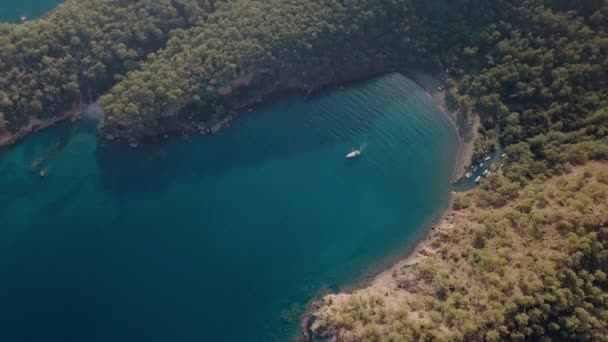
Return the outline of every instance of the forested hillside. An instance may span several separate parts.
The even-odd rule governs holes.
[[[102,123],[103,136],[136,142],[144,137],[184,131],[207,132],[212,125],[281,91],[298,91],[305,95],[326,86],[410,67],[448,71],[446,86],[448,105],[472,118],[481,117],[481,134],[490,138],[497,133],[509,156],[508,162],[473,193],[456,198],[454,230],[442,231],[434,252],[423,262],[394,277],[398,287],[388,292],[336,301],[330,297],[316,314],[315,332],[338,335],[342,340],[542,340],[608,340],[607,228],[606,195],[608,144],[608,0],[167,0],[68,0],[48,16],[18,25],[0,24],[0,138],[18,131],[33,119],[53,118],[98,100],[107,114]]]
[[[510,3],[483,0],[441,1],[381,0],[334,1],[250,0],[112,1],[100,0],[66,1],[48,16],[20,25],[0,24],[0,72],[0,130],[10,133],[27,124],[29,119],[53,117],[95,100],[106,93],[101,102],[107,113],[103,131],[128,140],[179,130],[196,130],[262,100],[267,95],[286,90],[297,90],[308,93],[324,86],[359,79],[405,66],[442,67],[452,62],[481,27],[510,12]]]
[[[500,136],[507,145],[546,132],[550,129],[570,131],[581,127],[583,120],[605,105],[606,59],[606,10],[604,1],[586,1],[578,5],[565,1],[514,1],[462,0],[458,1],[366,0],[349,1],[241,0],[122,1],[87,0],[66,2],[46,17],[19,25],[0,24],[0,130],[9,133],[27,124],[29,119],[57,116],[99,98],[106,112],[104,131],[128,140],[180,130],[197,130],[263,100],[265,96],[285,90],[297,90],[307,93],[325,86],[410,66],[442,69],[452,66],[449,94],[453,104],[470,115],[482,113],[490,129],[497,120],[504,126]]]
[[[14,131],[26,124],[31,117],[51,117],[76,108],[85,103],[91,102],[120,80],[127,71],[138,69],[142,61],[152,52],[163,46],[175,29],[187,27],[202,21],[213,7],[194,1],[145,0],[139,1],[87,0],[69,0],[45,17],[18,25],[0,24],[0,131]]]
[[[506,17],[486,26],[464,47],[448,83],[448,99],[454,107],[472,117],[480,115],[484,123],[483,134],[494,135],[496,123],[509,160],[473,191],[455,196],[452,214],[433,231],[422,249],[413,260],[396,268],[386,277],[378,279],[368,288],[348,294],[326,296],[314,315],[313,331],[322,335],[334,335],[341,341],[409,341],[413,340],[520,341],[557,340],[608,341],[608,267],[608,214],[606,181],[608,153],[608,1],[526,1],[512,6]]]
[[[386,276],[376,279],[370,287],[348,294],[326,296],[312,326],[313,330],[322,335],[334,335],[341,341],[555,341],[563,340],[582,341],[604,341],[608,336],[608,226],[607,217],[608,165],[594,162],[575,169],[572,173],[545,181],[535,181],[520,189],[514,189],[507,200],[499,206],[492,206],[487,198],[491,185],[486,184],[483,190],[458,197],[458,210],[434,230],[416,258],[392,269]]]

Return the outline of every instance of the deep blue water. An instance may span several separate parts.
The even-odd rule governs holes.
[[[29,19],[32,19],[44,14],[63,2],[63,0],[0,0],[0,21],[18,23],[21,16],[25,16]]]
[[[325,288],[347,286],[363,279],[367,273],[403,255],[445,205],[458,146],[456,131],[419,87],[403,76],[391,75],[310,99],[287,98],[240,117],[231,128],[215,136],[174,139],[158,145],[131,149],[99,142],[92,122],[54,127],[0,153],[0,341],[114,341],[285,341],[295,336],[305,304]],[[365,147],[359,160],[347,160],[344,155],[359,145]],[[41,180],[36,171],[48,166],[48,176]],[[42,164],[31,171],[32,161],[42,158]]]

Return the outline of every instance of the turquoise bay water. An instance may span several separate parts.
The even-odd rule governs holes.
[[[171,140],[162,144],[131,149],[99,142],[94,133],[94,123],[83,122],[76,127],[65,124],[29,138],[0,154],[0,341],[285,341],[295,336],[305,305],[323,289],[348,286],[365,278],[366,274],[402,255],[446,204],[450,177],[457,150],[457,136],[447,119],[412,81],[399,75],[391,75],[304,101],[291,97],[246,114],[218,136]],[[42,180],[31,168],[32,161],[41,156],[50,173]],[[359,160],[347,160],[344,155],[357,146],[365,147]]]
[[[26,16],[29,20],[44,14],[52,9],[62,2],[64,0],[0,0],[0,21],[18,23],[21,16]]]

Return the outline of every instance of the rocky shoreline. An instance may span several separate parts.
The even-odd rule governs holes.
[[[17,143],[29,135],[37,132],[69,119],[73,122],[77,121],[80,118],[81,112],[80,110],[65,113],[61,115],[50,118],[43,119],[35,118],[30,118],[28,124],[22,127],[17,131],[0,134],[0,148],[10,146]]]
[[[166,139],[172,136],[180,136],[216,134],[223,129],[230,127],[232,122],[239,116],[245,113],[251,112],[259,105],[270,102],[287,94],[297,94],[307,98],[325,90],[336,88],[357,82],[361,82],[387,73],[398,71],[397,66],[371,63],[355,70],[345,70],[335,77],[327,78],[320,76],[316,78],[312,75],[296,73],[287,71],[277,71],[264,76],[268,77],[272,76],[275,81],[260,85],[251,96],[243,98],[233,97],[237,90],[252,89],[250,82],[237,82],[239,79],[217,89],[222,98],[218,103],[230,103],[225,114],[221,119],[208,121],[188,121],[179,115],[188,113],[188,106],[192,104],[192,99],[188,98],[183,99],[176,107],[150,120],[159,120],[154,124],[144,119],[128,122],[109,122],[102,125],[100,135],[104,138],[112,141],[126,143],[133,147],[146,140],[162,138]]]
[[[383,282],[392,277],[394,270],[408,267],[417,263],[422,256],[426,255],[424,251],[430,248],[431,243],[430,239],[433,233],[443,231],[449,228],[449,221],[452,217],[454,212],[452,208],[453,204],[453,196],[450,194],[446,208],[439,213],[425,229],[424,232],[418,241],[414,242],[412,246],[404,253],[404,257],[394,263],[367,275],[365,281],[361,284],[347,293],[371,287],[376,283]],[[330,334],[319,335],[315,335],[313,331],[313,326],[316,319],[315,314],[323,305],[326,296],[331,295],[338,295],[345,292],[334,293],[328,290],[322,293],[308,304],[301,318],[301,332],[296,340],[299,342],[332,342],[336,341],[334,336]]]
[[[173,111],[161,117],[163,125],[158,125],[153,129],[147,128],[145,122],[132,122],[117,126],[110,126],[103,122],[103,111],[97,102],[87,105],[82,105],[70,112],[54,117],[46,119],[31,118],[29,123],[15,132],[0,134],[0,147],[10,146],[24,138],[29,134],[34,133],[68,119],[76,122],[85,111],[91,107],[94,113],[93,118],[102,122],[99,133],[100,137],[106,140],[124,144],[134,148],[148,140],[161,139],[168,139],[172,137],[187,137],[191,135],[213,135],[229,127],[241,114],[251,112],[260,104],[267,103],[280,96],[297,93],[307,98],[327,89],[335,88],[375,77],[389,72],[399,72],[411,78],[424,88],[443,111],[447,113],[453,123],[457,124],[454,115],[445,109],[445,103],[438,100],[433,89],[420,80],[416,75],[430,75],[423,72],[413,72],[395,67],[382,67],[372,64],[351,73],[345,73],[335,80],[326,80],[317,84],[292,76],[284,76],[284,80],[275,82],[264,89],[260,89],[256,95],[249,98],[238,100],[228,114],[218,120],[185,122],[178,117],[178,112],[190,103],[186,99],[184,103]],[[438,80],[437,76],[428,76],[433,79]]]
[[[89,102],[91,103],[86,103],[75,105],[73,109],[60,115],[48,118],[42,118],[30,117],[27,125],[23,126],[15,132],[10,132],[0,133],[0,148],[4,148],[9,147],[17,143],[31,134],[34,134],[42,130],[53,126],[59,123],[69,120],[73,123],[79,121],[83,115],[98,121],[102,119],[104,115],[103,110],[97,102]]]

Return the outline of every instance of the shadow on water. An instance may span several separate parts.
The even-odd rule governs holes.
[[[62,217],[68,205],[77,199],[78,199],[85,185],[81,183],[77,183],[67,187],[64,191],[60,193],[56,196],[52,198],[41,207],[37,214],[41,217]]]
[[[101,170],[101,182],[103,189],[116,195],[157,192],[165,191],[173,182],[190,180],[222,174],[233,168],[238,168],[268,160],[285,158],[314,151],[335,144],[351,141],[355,144],[360,144],[353,138],[373,125],[375,120],[387,112],[386,108],[391,101],[366,100],[364,93],[358,93],[355,85],[355,91],[343,92],[338,91],[316,97],[309,102],[301,99],[287,98],[263,107],[252,113],[247,113],[234,122],[234,126],[211,137],[194,136],[189,138],[178,138],[167,141],[145,144],[136,149],[107,142],[97,150],[98,165]],[[344,108],[343,104],[352,100],[353,96],[360,98],[354,107]],[[259,120],[259,116],[272,116],[271,120]]]

